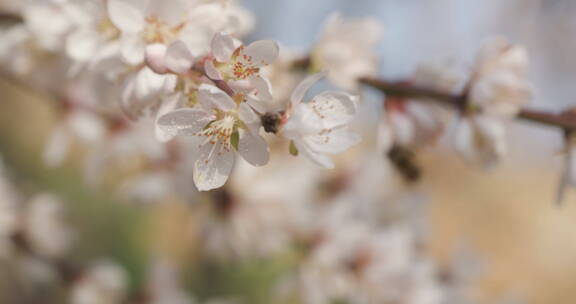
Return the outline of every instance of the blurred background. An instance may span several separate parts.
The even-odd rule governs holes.
[[[485,173],[469,167],[442,146],[423,153],[419,158],[425,176],[415,192],[425,197],[429,208],[426,243],[434,260],[441,264],[450,262],[455,252],[464,247],[478,258],[481,271],[471,290],[484,303],[508,298],[525,300],[531,304],[576,304],[576,202],[576,191],[572,191],[561,209],[553,203],[561,166],[561,134],[556,130],[517,121],[510,130],[510,152],[500,167]],[[145,280],[145,264],[159,256],[177,259],[192,293],[200,299],[240,294],[241,303],[271,303],[266,290],[289,263],[281,259],[260,259],[236,264],[216,265],[196,263],[198,233],[191,224],[204,214],[202,202],[169,201],[161,204],[145,205],[130,204],[110,193],[111,184],[92,189],[81,181],[82,147],[75,147],[71,158],[61,168],[49,169],[43,163],[41,157],[47,139],[58,121],[58,115],[39,95],[23,86],[0,78],[0,151],[11,178],[23,192],[53,192],[65,201],[69,219],[78,232],[79,242],[70,261],[79,263],[103,257],[115,260],[127,270],[133,287]],[[254,13],[257,24],[247,40],[274,39],[286,46],[305,52],[317,38],[326,17],[337,10],[345,16],[374,17],[385,25],[383,40],[378,49],[381,56],[381,75],[390,80],[407,78],[419,63],[456,59],[470,63],[485,38],[498,34],[527,47],[531,60],[531,76],[537,88],[532,107],[557,111],[575,104],[573,81],[576,77],[576,3],[570,0],[357,0],[278,1],[260,0],[243,0],[242,4]],[[22,288],[13,276],[1,275],[0,286],[6,290]],[[29,303],[15,299],[0,291],[0,303]],[[3,262],[0,273],[14,266]]]

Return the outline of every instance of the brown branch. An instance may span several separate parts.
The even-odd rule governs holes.
[[[359,82],[379,90],[389,96],[412,98],[423,98],[427,100],[438,102],[460,110],[466,101],[466,95],[460,95],[452,94],[433,89],[413,85],[399,82],[389,82],[379,79],[363,77],[359,79]],[[531,122],[559,128],[566,130],[576,131],[576,114],[572,111],[567,111],[559,113],[555,113],[525,109],[520,112],[517,116],[519,119]]]
[[[15,13],[5,12],[0,12],[0,24],[11,25],[13,25],[21,23],[24,21],[22,17],[22,16],[19,15]]]

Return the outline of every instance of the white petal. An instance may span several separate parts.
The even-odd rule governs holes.
[[[312,136],[306,136],[304,140],[310,149],[317,152],[328,153],[334,154],[343,152],[352,146],[357,144],[360,140],[360,136],[348,128],[346,127],[344,128],[333,129],[326,133],[322,133],[316,134]]]
[[[247,97],[247,102],[255,109],[259,112],[262,113],[266,112],[271,106],[273,99],[271,85],[267,78],[259,77],[251,77],[249,80],[253,89]]]
[[[121,52],[124,60],[128,63],[134,65],[138,65],[144,61],[145,49],[146,45],[144,41],[141,36],[137,35],[124,35],[121,39]]]
[[[239,138],[238,152],[246,161],[254,166],[262,166],[268,163],[269,159],[269,151],[268,146],[265,140],[260,136],[256,133],[251,132],[240,128],[239,133],[240,137]]]
[[[214,109],[214,108],[225,111],[229,111],[236,108],[236,103],[232,100],[230,96],[220,89],[212,85],[202,84],[198,91],[198,99],[201,104],[207,109]]]
[[[99,46],[100,40],[97,32],[87,29],[82,30],[78,30],[69,35],[66,41],[66,46],[67,54],[72,58],[76,60],[82,61],[86,61],[94,56]]]
[[[194,56],[193,56],[184,42],[178,40],[173,43],[168,47],[165,60],[167,68],[175,73],[182,74],[186,72],[191,68],[194,63]]]
[[[295,144],[299,152],[313,162],[322,167],[332,169],[330,168],[334,168],[334,164],[332,160],[327,156],[321,153],[316,152],[311,150],[307,145],[298,141],[294,141]]]
[[[109,0],[107,4],[108,6],[108,12],[110,19],[115,26],[124,32],[131,33],[136,33],[143,29],[145,20],[145,14],[146,4],[144,0]]]
[[[212,53],[215,59],[220,62],[228,62],[236,48],[234,40],[230,35],[222,33],[216,33],[213,38],[211,43]]]
[[[328,91],[315,96],[308,105],[314,109],[314,112],[322,121],[324,128],[331,128],[346,124],[353,118],[356,113],[356,108],[355,97],[343,92],[334,92]]]
[[[214,80],[222,80],[223,78],[221,74],[216,68],[212,60],[206,60],[204,64],[204,68],[206,75],[210,78]]]
[[[242,53],[248,56],[251,60],[252,66],[257,67],[268,65],[274,62],[277,58],[279,54],[279,47],[276,41],[269,40],[260,40],[252,43],[245,48]]]
[[[166,142],[173,138],[175,134],[171,133],[167,133],[159,124],[159,119],[166,114],[173,111],[178,105],[182,94],[173,94],[166,99],[161,106],[156,116],[155,125],[155,134],[158,141],[162,142]]]
[[[242,103],[239,107],[239,118],[250,128],[251,132],[256,133],[257,133],[259,128],[261,124],[260,118],[246,103]]]
[[[167,73],[167,69],[165,60],[167,49],[165,45],[160,43],[157,43],[146,46],[145,51],[145,60],[147,65],[155,72],[159,74],[163,74]]]
[[[479,164],[485,168],[490,168],[497,164],[506,151],[505,133],[502,122],[492,118],[483,116],[464,119],[458,125],[454,140],[454,144],[457,151],[468,161]]]
[[[186,15],[189,11],[190,6],[196,1],[184,0],[164,0],[160,1],[156,0],[149,0],[148,2],[146,15],[155,17],[170,26],[176,26],[182,23],[185,19]]]
[[[199,191],[206,191],[221,187],[225,184],[233,168],[235,160],[235,155],[233,151],[220,151],[222,143],[219,141],[215,144],[206,144],[201,147],[198,160],[196,160],[194,168],[194,182]]]
[[[305,95],[310,88],[317,82],[321,79],[326,76],[326,72],[322,72],[309,76],[299,83],[300,84],[296,87],[291,96],[291,101],[292,107],[295,107],[297,104],[301,103]]]
[[[192,136],[203,129],[210,121],[213,117],[209,114],[199,109],[183,108],[185,109],[179,109],[165,114],[158,118],[157,123],[158,128],[168,136],[183,135]]]

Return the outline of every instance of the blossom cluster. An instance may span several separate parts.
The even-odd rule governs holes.
[[[131,201],[150,202],[170,201],[209,202],[191,207],[198,215],[191,220],[203,259],[211,263],[282,256],[288,252],[294,265],[273,286],[275,303],[403,303],[407,304],[468,303],[468,283],[477,271],[455,257],[453,265],[441,265],[431,258],[426,246],[426,200],[396,173],[413,180],[418,178],[418,167],[412,163],[414,154],[438,142],[446,134],[451,135],[454,148],[468,161],[487,167],[494,166],[506,152],[505,126],[531,98],[527,72],[528,58],[525,49],[499,38],[486,42],[472,67],[463,73],[425,64],[416,70],[409,83],[461,96],[455,111],[425,99],[391,95],[375,102],[361,90],[361,78],[378,76],[377,46],[383,27],[371,18],[347,18],[335,13],[326,22],[317,41],[307,54],[299,54],[271,40],[243,41],[255,24],[252,15],[234,0],[29,0],[18,9],[23,22],[1,30],[0,61],[8,73],[49,96],[56,113],[56,125],[42,155],[47,166],[62,166],[69,154],[81,153],[86,182],[95,187],[113,187]],[[119,268],[104,261],[87,270],[71,293],[75,303],[124,303],[127,275]],[[193,303],[192,299],[179,285],[175,266],[162,260],[153,262],[150,273],[150,303]],[[60,225],[48,219],[59,210],[53,203],[30,210],[38,226],[29,238],[40,239]],[[50,255],[60,255],[71,241],[66,233],[50,233],[52,240],[34,245]],[[0,214],[0,233],[12,231],[10,212]],[[383,105],[383,113],[378,112],[377,123],[370,124],[361,114]],[[324,78],[333,89],[309,95]],[[452,115],[453,132],[447,132]]]

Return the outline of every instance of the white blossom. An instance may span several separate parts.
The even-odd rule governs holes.
[[[471,81],[469,90],[469,106],[478,108],[482,113],[506,117],[511,117],[517,114],[521,108],[529,102],[531,94],[531,86],[528,80],[528,57],[526,49],[521,46],[511,44],[502,38],[496,38],[486,42],[478,56],[474,72]]]
[[[292,140],[298,151],[318,165],[329,169],[334,166],[332,160],[325,154],[335,154],[340,153],[359,142],[360,137],[350,129],[349,124],[356,113],[356,106],[357,98],[344,92],[326,91],[316,96],[307,102],[303,101],[305,95],[311,86],[325,75],[321,73],[309,77],[302,81],[294,91],[291,97],[291,107],[288,119],[283,128],[283,133],[286,138]]]
[[[344,89],[353,90],[358,88],[358,77],[375,76],[378,70],[378,62],[376,50],[377,43],[381,40],[382,26],[375,20],[371,18],[365,18],[351,19],[343,18],[338,12],[330,16],[326,21],[319,40],[313,49],[311,57],[313,65],[320,69],[329,71],[328,75],[328,79],[336,85]]]
[[[258,166],[266,165],[269,158],[267,144],[259,134],[260,120],[254,111],[244,102],[237,103],[223,91],[212,85],[205,84],[200,86],[198,93],[199,106],[192,108],[184,108],[170,112],[159,118],[158,125],[168,134],[193,136],[199,139],[199,155],[195,163],[194,174],[194,181],[198,189],[203,191],[221,187],[226,181],[235,163],[235,150],[239,153],[244,159],[253,165]]]
[[[116,304],[123,303],[127,292],[128,280],[125,270],[116,264],[108,261],[103,261],[93,264],[72,287],[70,295],[70,303],[75,304]]]

